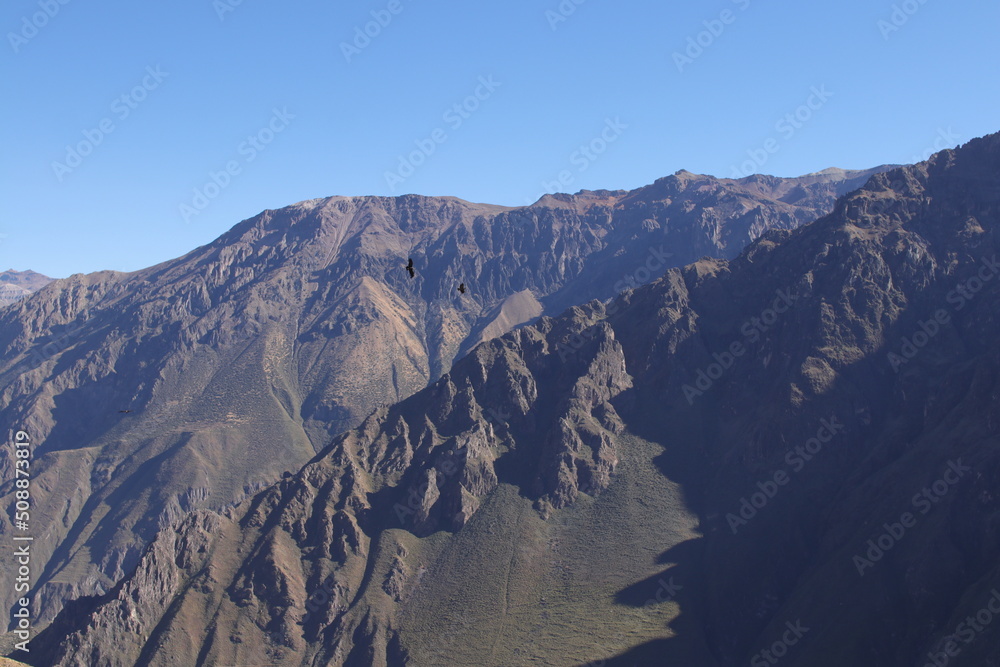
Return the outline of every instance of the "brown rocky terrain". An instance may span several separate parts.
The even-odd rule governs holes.
[[[1000,625],[987,607],[1000,588],[1000,263],[1000,134],[937,155],[927,162],[877,175],[812,225],[765,231],[735,260],[704,258],[605,303],[595,300],[482,343],[429,385],[338,436],[300,470],[221,513],[201,509],[160,531],[131,574],[104,595],[74,601],[35,642],[37,665],[560,665],[611,664],[756,665],[923,665],[938,659],[959,667],[1000,665]],[[663,198],[687,176],[657,185]]]
[[[106,592],[132,570],[156,532],[200,508],[222,510],[302,466],[340,432],[357,425],[378,406],[393,404],[439,379],[459,355],[534,318],[650,281],[669,268],[704,256],[732,257],[767,229],[792,229],[828,211],[838,195],[860,186],[875,170],[783,179],[761,176],[732,181],[680,172],[639,190],[550,195],[531,207],[505,208],[446,198],[331,197],[264,212],[184,257],[133,273],[103,272],[53,281],[31,297],[0,311],[0,415],[5,423],[29,432],[35,444],[33,529],[37,582],[32,593],[38,626],[44,626],[70,598]],[[4,449],[2,497],[12,499],[10,452]],[[417,277],[410,279],[404,269],[407,257],[414,257]],[[2,600],[13,604],[12,582],[4,581]],[[607,475],[610,459],[594,467],[598,479]],[[3,515],[0,533],[9,535],[11,517]],[[562,490],[551,498],[556,506],[565,501]],[[470,287],[464,296],[455,290],[461,281]],[[584,442],[600,432],[581,431]]]

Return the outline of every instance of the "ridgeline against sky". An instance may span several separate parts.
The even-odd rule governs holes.
[[[445,5],[399,0],[333,3],[310,0],[291,6],[230,0],[193,0],[153,5],[113,0],[97,5],[59,0],[6,3],[0,12],[6,45],[4,72],[11,93],[2,131],[5,215],[0,224],[0,265],[58,277],[99,269],[135,270],[182,254],[262,210],[329,195],[451,195],[478,202],[522,206],[547,191],[638,187],[679,169],[725,177],[753,172],[795,176],[834,166],[848,168],[920,161],[932,152],[993,131],[999,96],[994,79],[996,5],[888,0],[811,4],[751,0],[687,3],[511,0],[500,4]]]

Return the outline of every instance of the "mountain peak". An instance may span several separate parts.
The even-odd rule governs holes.
[[[5,306],[25,298],[52,281],[49,277],[30,270],[18,271],[13,268],[0,273],[0,306]]]

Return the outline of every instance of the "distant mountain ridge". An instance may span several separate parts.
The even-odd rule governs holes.
[[[133,273],[107,271],[54,281],[32,296],[0,312],[0,417],[29,431],[37,444],[34,497],[41,507],[34,546],[39,576],[33,595],[39,625],[54,617],[66,599],[107,591],[131,571],[158,530],[200,507],[223,508],[300,468],[339,433],[358,424],[380,404],[394,404],[438,379],[473,346],[540,316],[653,281],[667,269],[706,256],[731,258],[768,229],[793,229],[831,210],[838,195],[861,186],[876,170],[803,180],[756,176],[736,181],[680,172],[639,190],[548,195],[533,206],[514,208],[471,203],[450,197],[333,197],[308,201],[246,219],[213,242],[177,259]],[[13,493],[7,464],[2,493],[9,499]],[[404,268],[408,257],[415,259],[416,277],[411,279]],[[0,518],[0,533],[11,533],[10,517]],[[16,597],[8,585],[1,598],[11,605]]]
[[[52,279],[30,270],[22,272],[11,269],[0,273],[0,307],[16,302],[35,292],[40,288],[52,281]]]

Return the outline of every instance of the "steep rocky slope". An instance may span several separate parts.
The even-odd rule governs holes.
[[[511,209],[444,198],[335,197],[305,202],[244,221],[215,242],[173,261],[127,275],[109,271],[54,281],[33,296],[0,312],[0,416],[6,424],[29,431],[35,444],[35,606],[39,625],[53,617],[65,599],[106,591],[131,570],[157,530],[199,507],[221,509],[302,466],[336,434],[356,425],[378,405],[395,403],[440,377],[458,355],[537,316],[654,279],[668,267],[706,255],[731,257],[767,228],[792,229],[828,210],[837,194],[860,186],[875,170],[787,180],[760,176],[731,182],[682,172],[634,192],[595,192],[547,196],[535,206]],[[10,450],[1,450],[4,503],[12,497]],[[12,582],[4,580],[1,600],[13,604]],[[415,258],[416,278],[410,279],[404,269],[407,257]],[[10,533],[10,516],[0,518],[0,534]],[[455,290],[462,281],[470,288],[464,296]]]
[[[1000,586],[1000,327],[1000,134],[937,155],[928,162],[876,176],[815,223],[793,231],[768,231],[733,262],[706,258],[606,303],[595,301],[483,343],[433,384],[341,435],[301,470],[222,514],[202,511],[159,533],[133,574],[106,595],[74,602],[37,641],[36,664],[506,665],[656,664],[922,665],[945,656],[948,665],[996,667],[1000,653],[1000,624],[983,621]]]

